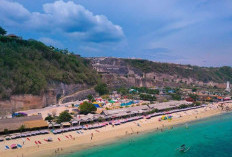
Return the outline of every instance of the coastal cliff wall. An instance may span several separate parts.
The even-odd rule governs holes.
[[[129,86],[127,87],[134,86],[143,87],[143,86],[147,87],[162,86],[171,86],[176,87],[184,84],[185,85],[209,86],[221,88],[225,88],[225,83],[210,81],[205,81],[199,80],[190,76],[188,77],[184,77],[177,74],[176,73],[166,72],[168,69],[162,69],[158,72],[152,69],[148,72],[144,72],[144,71],[138,68],[132,66],[125,61],[125,59],[116,58],[102,57],[96,58],[88,58],[90,61],[93,68],[100,74],[101,74],[102,80],[112,87]],[[180,69],[185,70],[189,70],[189,67],[181,65]],[[180,65],[173,65],[177,67]]]
[[[35,109],[42,108],[51,105],[57,104],[59,99],[64,96],[70,95],[78,91],[81,91],[85,89],[89,88],[89,86],[85,84],[70,84],[70,85],[62,83],[54,82],[50,82],[50,83],[47,90],[39,95],[24,94],[18,95],[13,95],[7,100],[0,100],[0,108],[1,108],[0,112],[0,116],[2,116],[10,114],[14,112],[22,110]],[[84,98],[80,96],[86,95],[86,93],[78,95],[73,98],[71,97],[70,97],[63,102],[67,102],[68,100],[72,100],[75,98],[77,99]]]

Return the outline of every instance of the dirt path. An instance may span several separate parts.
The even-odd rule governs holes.
[[[92,88],[90,88],[78,91],[72,94],[64,96],[59,99],[58,104],[60,104],[61,105],[66,98],[72,97],[79,94],[86,92],[90,90],[94,90],[93,86]]]

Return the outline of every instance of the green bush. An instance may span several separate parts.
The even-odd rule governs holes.
[[[95,91],[99,93],[100,95],[104,95],[109,93],[109,91],[107,85],[104,83],[98,83],[95,88]]]
[[[50,122],[55,118],[50,115],[48,115],[45,119],[46,121]]]
[[[66,111],[62,111],[64,112],[61,112],[57,119],[57,123],[68,122],[72,119],[72,118],[71,114]]]
[[[91,113],[97,110],[97,108],[91,103],[85,101],[84,103],[79,106],[80,112],[82,114],[86,114]]]
[[[141,100],[154,101],[156,100],[156,97],[148,94],[140,94],[140,98]]]

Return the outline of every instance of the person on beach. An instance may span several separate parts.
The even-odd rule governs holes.
[[[91,133],[91,141],[93,137],[93,133]]]

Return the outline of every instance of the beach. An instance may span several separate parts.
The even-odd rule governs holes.
[[[161,116],[154,117],[150,119],[143,119],[115,126],[108,125],[108,126],[102,128],[89,130],[82,130],[83,134],[78,134],[76,131],[63,133],[64,134],[55,135],[51,134],[34,136],[30,137],[30,141],[24,138],[24,145],[22,139],[18,139],[0,142],[0,153],[1,157],[44,157],[53,156],[61,154],[65,154],[76,151],[85,149],[99,145],[110,143],[124,137],[136,136],[136,135],[148,132],[163,131],[167,129],[171,129],[177,125],[182,124],[201,119],[206,118],[224,113],[218,106],[218,104],[213,104],[206,107],[175,113],[172,114],[173,117],[172,120],[167,120],[159,121]],[[13,150],[5,150],[5,144],[9,146],[12,144],[20,144],[24,147]],[[51,142],[47,142],[43,140],[50,137],[54,140]],[[224,104],[225,106],[232,107],[232,103],[227,103],[229,104]],[[35,141],[41,141],[41,144],[35,144]]]

